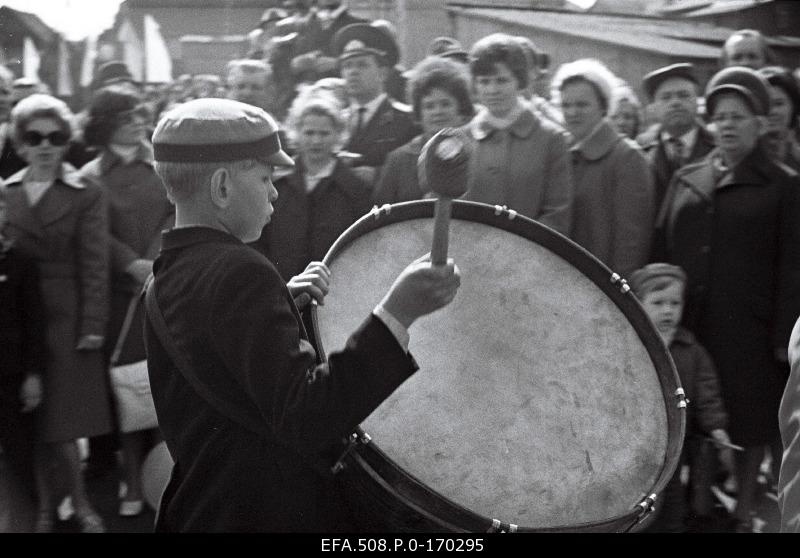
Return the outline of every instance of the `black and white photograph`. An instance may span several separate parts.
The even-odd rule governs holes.
[[[709,534],[800,533],[800,0],[0,0],[0,534],[290,533],[297,552],[484,552],[529,549],[522,534]]]

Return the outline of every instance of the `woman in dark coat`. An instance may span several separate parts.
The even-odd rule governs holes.
[[[295,165],[290,174],[273,178],[279,196],[274,205],[275,214],[254,246],[271,260],[284,278],[288,279],[303,272],[311,261],[321,260],[335,240],[353,223],[372,207],[372,191],[368,181],[336,155],[342,143],[346,122],[334,94],[321,90],[309,91],[297,97],[290,110],[287,127],[291,139],[297,150]]]
[[[734,514],[740,530],[749,530],[759,471],[766,445],[774,443],[778,434],[777,411],[787,375],[787,347],[791,328],[800,311],[800,226],[800,180],[791,169],[772,160],[760,142],[769,108],[768,84],[754,71],[744,68],[726,68],[709,81],[707,104],[718,146],[705,160],[682,168],[671,182],[661,221],[666,233],[669,261],[683,267],[688,276],[685,325],[692,330],[711,355],[719,372],[724,401],[729,414],[729,433],[733,442],[746,448],[736,456],[737,504]]]
[[[85,141],[100,150],[99,156],[81,169],[82,179],[104,190],[108,201],[108,219],[111,247],[111,311],[107,336],[106,352],[110,355],[116,345],[132,297],[139,295],[160,247],[161,231],[171,228],[174,222],[174,209],[168,200],[160,179],[153,169],[152,147],[147,138],[147,126],[150,116],[139,97],[127,89],[112,86],[99,91],[92,100],[84,130]],[[120,433],[126,489],[118,513],[123,516],[139,515],[143,508],[140,468],[148,435],[152,436],[153,431]],[[142,333],[143,329],[141,309],[136,313],[124,342],[119,365],[146,359]]]
[[[379,205],[420,199],[430,193],[422,190],[419,183],[417,171],[417,162],[423,146],[436,133],[446,127],[460,127],[471,119],[474,113],[474,109],[469,92],[469,76],[463,65],[451,60],[437,56],[424,59],[413,70],[408,85],[408,96],[411,100],[415,118],[421,125],[423,132],[388,155],[382,170],[375,195],[375,202]]]
[[[30,165],[6,180],[8,208],[8,234],[21,254],[33,259],[38,266],[45,313],[47,353],[42,405],[39,411],[39,513],[37,531],[50,531],[58,493],[47,482],[53,469],[62,469],[78,520],[84,532],[104,531],[102,520],[92,507],[85,492],[76,439],[109,432],[111,425],[105,363],[102,352],[108,315],[108,239],[106,210],[103,192],[96,186],[82,182],[74,168],[62,163],[71,135],[72,114],[64,103],[48,95],[35,94],[19,102],[12,111],[12,126],[16,149]]]

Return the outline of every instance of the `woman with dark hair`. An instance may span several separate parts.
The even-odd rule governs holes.
[[[46,355],[42,404],[38,412],[37,486],[39,511],[36,532],[50,532],[53,528],[55,508],[65,491],[71,496],[76,516],[83,532],[104,532],[103,522],[90,503],[84,486],[77,439],[108,433],[112,424],[103,352],[108,314],[108,234],[104,192],[97,186],[83,182],[74,168],[63,162],[72,134],[73,115],[62,101],[48,95],[34,94],[19,102],[10,113],[16,150],[30,165],[5,180],[8,206],[7,232],[21,254],[35,261],[38,268],[45,315]]]
[[[417,163],[422,147],[436,133],[446,127],[461,127],[473,116],[474,110],[469,91],[468,75],[463,65],[449,59],[436,56],[432,56],[423,60],[413,69],[408,85],[408,96],[411,101],[415,117],[424,132],[389,154],[382,170],[374,198],[376,204],[394,203],[422,198],[430,193],[423,190],[418,180]]]
[[[567,235],[571,229],[573,188],[566,134],[561,128],[536,114],[524,100],[522,96],[528,84],[529,76],[527,61],[523,48],[515,38],[505,34],[497,33],[485,37],[474,44],[470,53],[470,71],[477,102],[482,106],[467,127],[475,142],[470,164],[470,179],[464,199],[495,205],[504,205]]]
[[[736,454],[735,473],[738,491],[734,516],[737,530],[750,531],[760,466],[767,446],[778,440],[778,408],[788,374],[787,348],[792,327],[800,312],[800,233],[796,217],[800,214],[800,179],[784,165],[775,162],[760,141],[770,109],[769,85],[760,74],[746,67],[729,67],[717,73],[707,85],[706,104],[717,146],[704,160],[678,169],[669,187],[658,225],[665,230],[668,261],[682,267],[687,275],[685,324],[708,350],[718,370],[724,402],[729,415],[729,434],[733,443],[745,448]]]
[[[790,166],[796,171],[800,171],[800,150],[795,133],[798,125],[798,116],[800,112],[800,89],[795,79],[787,68],[771,66],[760,69],[759,73],[765,77],[770,86],[771,108],[768,118],[765,139],[767,149],[776,159]]]
[[[96,92],[90,106],[84,132],[85,142],[99,149],[99,155],[81,169],[82,179],[106,192],[111,249],[111,307],[106,349],[109,357],[115,347],[132,297],[137,296],[151,271],[153,260],[160,249],[160,231],[170,228],[174,220],[174,210],[152,165],[152,150],[146,131],[149,115],[138,95],[126,89],[112,86]],[[140,469],[148,436],[152,437],[153,432],[120,433],[125,491],[119,510],[121,516],[135,516],[142,512],[143,504]],[[142,315],[138,311],[123,346],[123,360],[119,364],[143,360],[146,356],[142,336]]]

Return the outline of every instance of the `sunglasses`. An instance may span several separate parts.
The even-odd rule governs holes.
[[[51,146],[65,146],[69,141],[70,135],[62,131],[55,131],[44,135],[35,131],[28,131],[23,134],[22,139],[24,143],[30,146],[39,146],[43,140],[46,138]]]

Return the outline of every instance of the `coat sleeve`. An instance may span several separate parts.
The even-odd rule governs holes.
[[[216,337],[216,349],[229,369],[260,411],[267,428],[278,438],[302,452],[312,454],[337,441],[357,426],[395,389],[416,370],[415,362],[401,347],[386,327],[373,315],[352,335],[343,351],[329,355],[328,363],[317,365],[315,351],[309,342],[300,338],[300,330],[283,281],[275,270],[261,263],[246,263],[227,273],[219,289],[228,296],[221,297],[211,313],[214,329],[223,335]]]
[[[616,263],[617,271],[625,277],[645,264],[650,254],[654,223],[654,186],[651,173],[644,155],[637,150],[625,149],[615,163],[614,175],[617,183],[614,192],[613,254],[611,261]]]
[[[542,201],[541,212],[537,219],[544,224],[565,235],[570,233],[572,225],[572,204],[574,188],[570,155],[565,137],[561,133],[553,132],[549,144],[547,152],[547,165],[544,178],[536,178],[544,181],[544,196]]]
[[[724,405],[718,376],[710,356],[703,347],[698,344],[693,347],[695,354],[693,361],[695,368],[695,400],[689,403],[695,407],[695,415],[702,432],[709,433],[714,430],[727,428],[728,418]]]
[[[78,217],[78,228],[76,240],[80,281],[81,301],[82,306],[81,310],[79,331],[81,336],[90,334],[104,335],[109,312],[109,241],[107,209],[103,191],[99,188],[87,184],[81,209],[82,214]]]
[[[24,370],[25,374],[42,374],[46,369],[46,358],[47,352],[44,328],[45,318],[39,278],[38,267],[34,261],[20,256],[20,264],[22,280],[19,285],[22,314],[20,321],[23,327],[22,346]]]

